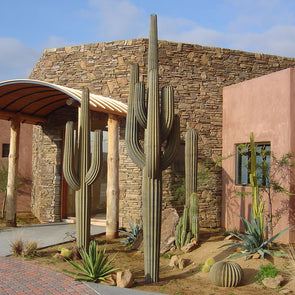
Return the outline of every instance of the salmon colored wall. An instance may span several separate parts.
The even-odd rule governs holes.
[[[21,124],[20,135],[20,140],[19,161],[19,165],[18,170],[20,175],[27,178],[31,179],[32,169],[32,135],[33,125],[25,124]],[[9,158],[2,158],[2,144],[10,144],[10,122],[5,120],[0,120],[0,163],[4,163],[7,164]]]
[[[295,118],[293,115],[295,111],[294,98],[295,100],[295,69],[289,69],[284,70],[227,87],[223,88],[223,157],[234,153],[236,144],[249,142],[249,136],[250,132],[254,132],[255,142],[270,142],[272,152],[279,157],[289,152],[295,152],[295,138],[293,130],[295,122]],[[251,197],[247,197],[243,200],[235,194],[238,191],[250,191],[249,187],[235,185],[235,157],[231,157],[223,162],[223,193],[222,216],[222,225],[228,230],[236,229],[242,230],[240,222],[239,215],[248,218],[251,205]],[[275,233],[287,227],[290,223],[295,225],[292,215],[294,216],[295,202],[295,197],[289,197],[283,194],[280,195],[276,194],[273,200],[273,212],[277,212],[280,217],[278,225],[275,228]],[[285,242],[295,242],[295,229],[283,235],[278,241]],[[284,178],[284,186],[289,189],[295,189],[289,184],[295,182],[290,179],[291,175],[289,172]],[[264,208],[267,209],[267,202]]]

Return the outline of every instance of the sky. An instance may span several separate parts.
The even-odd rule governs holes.
[[[148,37],[149,18],[150,14],[158,14],[158,31],[159,39],[164,40],[219,47],[291,57],[295,57],[295,0],[289,0],[128,0],[0,0],[0,81],[28,77],[31,71],[45,49],[68,46],[128,39]]]

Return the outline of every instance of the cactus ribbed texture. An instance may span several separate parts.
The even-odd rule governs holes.
[[[185,205],[182,218],[180,218],[179,222],[176,229],[175,238],[177,248],[180,248],[189,243],[191,237],[195,238],[198,242],[199,223],[198,204],[198,197],[196,193],[197,189],[197,166],[198,148],[197,150],[198,137],[197,132],[193,129],[191,129],[186,132],[185,139],[185,182],[186,194]]]
[[[186,206],[184,207],[183,216],[180,218],[178,223],[176,227],[175,238],[175,243],[177,248],[180,249],[184,246],[188,244],[190,242],[191,238],[195,238],[198,242],[199,223],[198,212],[198,201],[197,194],[193,193],[190,198],[190,206]]]
[[[197,132],[193,129],[191,129],[186,132],[185,139],[185,185],[186,205],[190,205],[190,198],[191,194],[197,192],[197,168],[198,148],[198,136]]]
[[[234,287],[238,286],[243,278],[243,271],[239,264],[235,263],[236,262],[224,261],[220,261],[215,263],[214,263],[210,270],[209,276],[212,283],[217,286],[226,287]]]
[[[63,170],[65,179],[71,188],[76,191],[76,195],[75,199],[76,203],[76,211],[77,245],[79,248],[83,246],[88,250],[90,235],[90,216],[91,196],[90,185],[95,181],[101,170],[102,166],[102,134],[101,130],[95,130],[93,138],[93,148],[90,166],[90,142],[89,119],[89,91],[86,87],[82,92],[81,107],[79,119],[78,136],[78,160],[77,171],[75,171],[74,164],[74,137],[73,132],[74,126],[74,122],[67,122],[66,126],[65,139]]]
[[[131,65],[130,89],[128,103],[128,111],[126,121],[126,132],[125,136],[127,151],[130,157],[137,166],[143,170],[142,192],[143,204],[143,224],[144,246],[145,280],[149,283],[158,281],[159,277],[160,232],[161,228],[162,192],[162,171],[166,169],[174,159],[177,153],[180,139],[179,132],[179,118],[174,115],[173,91],[171,87],[166,87],[162,89],[161,96],[161,111],[160,108],[158,82],[158,54],[157,21],[156,15],[151,15],[150,24],[149,49],[148,56],[148,75],[147,108],[145,102],[145,88],[143,83],[139,83],[138,65]],[[139,130],[140,126],[145,129],[144,138],[144,149],[139,140]],[[162,153],[161,146],[166,141],[166,145]]]
[[[193,237],[198,241],[199,225],[199,214],[198,201],[198,197],[196,193],[192,193],[190,197],[189,216],[189,222],[190,232],[191,232]]]

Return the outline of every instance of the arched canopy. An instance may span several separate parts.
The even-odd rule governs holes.
[[[39,124],[46,121],[50,114],[66,105],[70,101],[81,102],[82,91],[42,81],[26,79],[18,79],[16,80],[12,80],[0,82],[0,119],[10,120],[12,118],[18,116],[22,123]],[[121,116],[126,116],[127,112],[127,105],[123,103],[110,98],[94,94],[90,94],[90,109],[99,112],[109,113]]]

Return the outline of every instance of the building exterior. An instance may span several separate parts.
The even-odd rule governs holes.
[[[286,154],[295,152],[295,135],[294,131],[295,121],[295,68],[290,68],[223,88],[223,156],[233,155],[223,162],[223,213],[222,225],[228,229],[242,229],[238,215],[249,218],[252,200],[251,196],[243,198],[237,196],[237,192],[244,192],[251,191],[250,187],[246,185],[247,177],[240,182],[237,172],[243,168],[247,172],[247,167],[239,167],[238,158],[239,156],[236,150],[238,145],[249,142],[249,133],[253,131],[255,143],[265,146],[274,154],[277,159],[281,159]],[[295,198],[284,193],[278,193],[271,190],[272,210],[274,225],[274,234],[290,226],[295,224]],[[275,165],[275,161],[270,157],[272,164],[272,170],[270,173],[276,182],[289,191],[294,193],[294,167],[279,167]],[[283,235],[280,240],[286,242],[295,242],[295,231],[292,229]],[[269,214],[267,193],[264,193],[265,209],[265,215]]]
[[[160,86],[169,85],[173,86],[177,112],[180,116],[182,142],[187,129],[194,128],[199,132],[199,155],[200,167],[205,172],[199,183],[200,205],[200,222],[202,227],[209,227],[216,228],[221,227],[222,199],[222,182],[221,169],[213,169],[217,160],[222,154],[222,104],[223,100],[222,93],[223,87],[238,83],[291,67],[295,66],[295,59],[226,49],[163,41],[159,41],[159,66]],[[100,94],[127,103],[129,90],[130,68],[130,63],[139,63],[141,81],[146,81],[147,65],[148,39],[134,39],[45,50],[43,54],[32,71],[29,78],[44,81],[77,89],[87,86],[92,93]],[[32,155],[33,160],[32,209],[38,218],[45,222],[59,221],[62,216],[62,206],[66,190],[62,175],[63,132],[66,120],[71,116],[76,121],[76,115],[74,109],[72,115],[62,110],[52,115],[51,120],[44,126],[34,126]],[[127,154],[124,139],[125,120],[122,116],[120,127],[120,137],[119,182],[120,194],[119,201],[120,213],[119,224],[125,226],[128,222],[141,218],[141,172],[132,162]],[[163,186],[163,208],[173,206],[181,210],[182,206],[175,197],[175,172],[183,172],[183,160],[180,153],[178,161],[179,165],[173,165],[164,173]],[[103,115],[98,120],[104,121]]]
[[[18,193],[17,206],[19,212],[31,212],[31,193],[32,171],[32,142],[33,126],[28,124],[21,124],[21,131],[20,140],[22,143],[22,147],[19,154],[18,176],[17,195]],[[10,122],[5,120],[0,120],[0,156],[1,178],[5,173],[2,168],[2,164],[7,170],[8,165],[8,161],[10,141]],[[2,192],[0,195],[0,203],[3,204],[3,198],[4,194]]]

